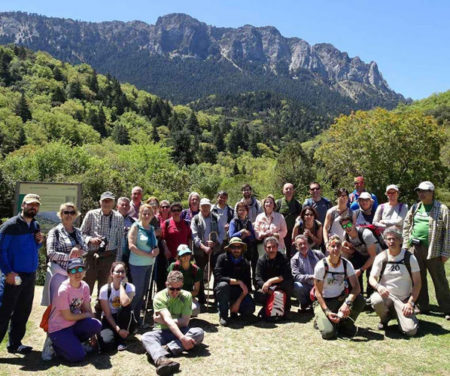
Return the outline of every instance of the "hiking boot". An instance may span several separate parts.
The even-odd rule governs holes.
[[[7,350],[10,353],[16,354],[20,354],[24,355],[29,353],[32,351],[32,347],[21,344],[19,346],[15,347],[8,347]]]
[[[387,328],[387,323],[379,322],[377,326],[377,329],[380,330],[386,330]]]
[[[163,356],[163,357],[158,358],[155,364],[157,368],[156,369],[156,373],[161,376],[167,376],[171,375],[176,372],[178,372],[180,364],[177,362],[171,360]]]

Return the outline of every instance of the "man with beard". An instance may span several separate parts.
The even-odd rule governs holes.
[[[33,348],[20,343],[25,334],[26,326],[32,307],[36,275],[36,270],[38,266],[38,250],[44,240],[38,223],[34,218],[40,209],[40,197],[35,194],[27,194],[24,198],[21,206],[22,210],[18,215],[11,218],[0,228],[0,267],[3,273],[1,283],[4,289],[2,304],[0,308],[0,342],[2,342],[10,323],[9,340],[7,347],[9,353],[28,354]]]
[[[262,213],[263,210],[260,203],[252,194],[252,187],[248,184],[244,184],[241,189],[243,196],[243,198],[238,202],[243,202],[247,204],[248,208],[248,217],[250,221],[251,221],[253,225],[258,214]],[[237,202],[234,210],[235,213],[236,211]]]

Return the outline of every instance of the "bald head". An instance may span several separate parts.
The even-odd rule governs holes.
[[[294,187],[292,183],[285,183],[283,187],[283,194],[288,201],[289,201],[293,198],[295,190],[294,191]]]

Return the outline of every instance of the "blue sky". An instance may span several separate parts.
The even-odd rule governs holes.
[[[424,98],[434,93],[450,90],[450,0],[379,0],[375,1],[363,0],[239,0],[193,0],[189,1],[173,0],[107,0],[1,0],[0,11],[20,10],[55,17],[62,17],[94,22],[116,20],[128,21],[139,20],[153,24],[159,16],[176,12],[186,13],[208,24],[227,27],[236,27],[248,24],[259,26],[273,25],[286,37],[299,37],[312,44],[323,42],[329,42],[342,51],[346,51],[350,57],[358,56],[365,62],[376,61],[382,74],[392,89],[414,99]]]

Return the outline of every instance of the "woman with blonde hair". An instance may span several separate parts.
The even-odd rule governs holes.
[[[135,286],[135,296],[133,300],[132,307],[136,318],[140,323],[140,312],[142,305],[142,301],[151,276],[156,257],[159,253],[158,245],[154,227],[150,223],[154,217],[154,213],[150,204],[144,204],[140,206],[138,220],[133,224],[129,231],[128,236],[129,247],[130,251],[129,266],[132,280]]]

